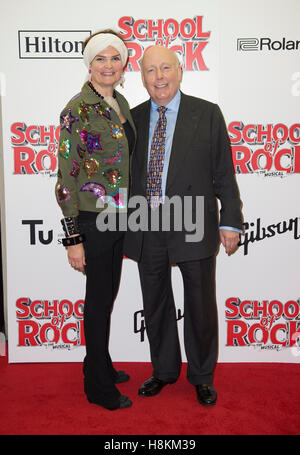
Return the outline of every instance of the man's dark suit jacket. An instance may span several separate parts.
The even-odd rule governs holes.
[[[169,256],[171,263],[201,259],[214,255],[217,251],[220,243],[219,232],[219,226],[230,226],[235,228],[242,229],[242,222],[241,203],[233,167],[230,143],[222,114],[218,106],[210,102],[181,93],[181,98],[173,140],[166,185],[166,195],[170,198],[175,195],[182,196],[204,196],[204,236],[201,242],[186,242],[185,235],[191,233],[184,231],[172,231],[167,234],[167,241]],[[151,100],[149,100],[132,109],[131,113],[137,129],[137,140],[131,163],[131,185],[130,196],[142,195],[146,198],[146,186],[149,128]],[[142,231],[132,232],[128,230],[125,239],[125,255],[137,261],[140,259],[144,235]],[[221,210],[218,214],[217,197],[221,203]]]

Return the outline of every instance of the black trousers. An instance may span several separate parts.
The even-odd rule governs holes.
[[[167,232],[144,232],[143,248],[139,268],[144,306],[145,323],[150,346],[151,359],[153,367],[153,376],[159,379],[172,382],[179,377],[181,365],[181,354],[177,328],[176,314],[171,279],[171,265],[169,261],[167,245]],[[186,355],[188,363],[187,378],[191,384],[212,383],[214,369],[217,357],[218,339],[217,310],[215,292],[215,256],[204,259],[177,263],[183,277],[184,293],[184,342]]]
[[[84,245],[86,260],[86,291],[84,313],[84,328],[86,344],[86,354],[83,367],[84,377],[84,389],[87,396],[105,407],[111,407],[118,406],[120,393],[114,383],[117,373],[113,366],[109,351],[109,339],[111,312],[119,287],[123,254],[123,246],[124,232],[112,231],[100,232],[96,226],[96,214],[88,212],[80,212],[79,219],[80,231],[85,234],[86,239]]]

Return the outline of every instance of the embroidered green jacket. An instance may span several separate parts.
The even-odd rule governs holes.
[[[100,212],[107,203],[117,207],[123,207],[126,202],[126,190],[128,194],[129,174],[129,153],[127,139],[117,113],[85,83],[80,93],[71,99],[61,113],[60,118],[60,136],[58,156],[58,176],[55,191],[57,200],[65,217],[77,217],[79,210],[85,211]],[[123,114],[130,124],[135,134],[136,132],[127,101],[119,92],[115,92],[118,103]]]

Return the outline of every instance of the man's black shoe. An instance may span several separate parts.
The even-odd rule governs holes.
[[[197,396],[197,398],[200,404],[207,406],[215,405],[217,400],[217,393],[213,385],[211,384],[200,384],[196,386]]]
[[[158,394],[164,386],[174,383],[175,381],[170,382],[164,381],[154,377],[151,377],[151,378],[144,382],[144,383],[140,388],[138,392],[139,395],[142,396],[148,397],[153,396]]]

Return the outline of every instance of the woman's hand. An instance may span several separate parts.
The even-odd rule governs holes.
[[[82,273],[86,273],[85,272],[84,266],[86,265],[85,259],[85,255],[83,245],[81,242],[80,244],[68,246],[67,249],[68,260],[70,265],[76,270],[81,271]]]

